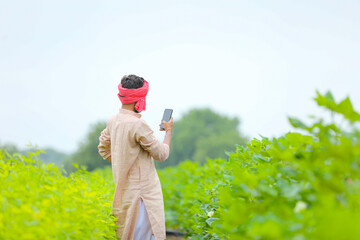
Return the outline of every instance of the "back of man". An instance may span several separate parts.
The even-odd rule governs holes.
[[[172,119],[168,122],[164,122],[166,134],[163,144],[155,137],[151,128],[141,117],[140,111],[145,110],[146,103],[145,99],[148,89],[148,83],[143,79],[143,84],[138,89],[124,88],[120,82],[119,87],[119,97],[123,104],[118,113],[109,119],[107,126],[101,133],[99,147],[98,145],[99,153],[104,159],[111,161],[114,181],[116,186],[113,202],[113,215],[118,218],[116,222],[117,227],[117,237],[120,239],[150,239],[151,235],[155,236],[156,240],[166,239],[164,205],[160,182],[155,168],[154,159],[160,161],[164,161],[168,158],[170,149],[172,124]],[[122,83],[127,83],[134,84],[130,80],[138,81],[140,78],[134,75],[129,75],[132,77],[124,76]]]

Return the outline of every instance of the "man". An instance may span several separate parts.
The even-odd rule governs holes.
[[[122,104],[119,112],[108,120],[106,128],[102,131],[99,140],[98,150],[100,155],[111,162],[113,175],[116,187],[113,202],[113,215],[118,218],[116,222],[117,228],[116,230],[117,238],[125,240],[131,239],[138,240],[148,240],[152,239],[161,240],[166,239],[165,217],[163,197],[160,183],[154,163],[154,159],[158,161],[164,161],[168,158],[170,149],[173,123],[173,118],[168,122],[163,121],[165,128],[166,134],[163,142],[160,142],[153,134],[153,132],[147,123],[141,119],[141,111],[145,110],[146,106],[146,96],[149,89],[149,85],[147,81],[140,77],[135,75],[126,75],[122,79],[118,87],[119,91],[118,96]]]

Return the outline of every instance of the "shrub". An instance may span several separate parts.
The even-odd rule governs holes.
[[[238,146],[236,152],[229,154],[228,160],[220,159],[208,160],[204,166],[200,167],[195,163],[187,162],[176,167],[163,170],[159,172],[163,188],[167,222],[167,226],[180,229],[193,239],[291,239],[295,240],[306,239],[360,239],[360,169],[360,132],[356,125],[360,119],[360,115],[354,111],[349,97],[337,104],[329,91],[325,96],[317,92],[316,102],[321,106],[342,117],[347,126],[342,128],[334,121],[327,123],[321,118],[315,119],[313,124],[307,125],[298,119],[289,117],[290,122],[299,132],[289,132],[282,137],[270,139],[263,136],[261,140],[254,138],[245,147]]]
[[[30,152],[28,157],[17,153],[11,155],[4,150],[0,150],[0,239],[72,239],[116,239],[115,232],[115,218],[112,214],[112,199],[113,189],[109,182],[96,172],[90,174],[83,168],[72,174],[68,177],[62,176],[60,169],[52,164],[42,164],[37,155],[42,151]]]

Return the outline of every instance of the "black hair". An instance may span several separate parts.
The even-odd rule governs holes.
[[[131,89],[135,89],[140,88],[144,85],[144,79],[141,77],[137,76],[133,74],[129,74],[131,75],[127,75],[123,76],[122,81],[121,79],[121,84],[123,88]]]

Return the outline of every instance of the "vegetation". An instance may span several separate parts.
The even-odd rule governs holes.
[[[360,115],[354,111],[349,97],[337,104],[330,92],[323,96],[317,92],[316,102],[330,111],[341,116],[347,125],[342,128],[335,122],[327,123],[322,119],[315,119],[314,124],[308,125],[295,118],[289,118],[290,123],[300,132],[289,132],[284,136],[270,140],[263,136],[261,140],[255,138],[244,146],[238,146],[235,153],[230,154],[228,160],[220,159],[209,160],[202,166],[195,162],[186,161],[178,166],[159,171],[165,202],[167,227],[180,229],[193,239],[350,239],[360,239],[360,157],[360,132],[356,125],[360,120]]]
[[[63,164],[63,160],[65,159],[67,155],[66,154],[56,150],[52,148],[46,148],[38,154],[39,157],[43,163],[53,163],[58,166],[62,165]],[[0,149],[5,150],[9,153],[12,154],[16,153],[20,153],[26,156],[28,156],[28,152],[35,152],[38,148],[37,146],[33,147],[31,143],[27,146],[27,150],[21,149],[21,150],[14,144],[10,143],[7,143],[0,145]]]
[[[90,174],[83,168],[67,177],[62,176],[61,172],[65,170],[51,164],[43,164],[38,157],[41,151],[29,152],[27,157],[19,153],[9,154],[5,150],[0,150],[0,201],[1,205],[0,212],[0,238],[9,240],[18,239],[107,239],[115,239],[114,217],[112,213],[112,199],[114,191],[113,182],[105,181],[106,173],[100,171],[96,171]]]
[[[0,145],[0,149],[4,150],[6,149],[8,153],[14,154],[12,153],[18,153],[19,151],[18,147],[14,144],[10,143],[4,143]]]
[[[162,168],[169,166],[173,166],[187,159],[204,163],[207,158],[211,158],[226,157],[226,151],[235,151],[237,144],[244,145],[247,140],[241,136],[238,130],[239,124],[239,119],[226,117],[216,113],[209,109],[192,109],[178,121],[175,121],[174,126],[172,144],[170,156],[166,162],[156,163],[157,167]],[[97,122],[90,127],[90,130],[81,143],[77,151],[66,158],[65,157],[64,166],[69,173],[76,170],[71,164],[74,163],[86,166],[89,171],[106,166],[111,166],[110,161],[101,161],[102,159],[98,153],[97,147],[99,143],[99,137],[101,132],[106,126],[106,122]]]
[[[209,109],[192,109],[179,120],[174,122],[172,142],[170,157],[163,163],[158,164],[159,167],[170,166],[174,166],[185,160],[195,161],[201,163],[205,163],[207,158],[222,158],[226,157],[226,152],[233,151],[236,149],[236,144],[243,145],[247,142],[247,139],[240,134],[238,129],[240,121],[237,117],[232,118],[221,115]]]
[[[199,162],[184,161],[176,167],[170,167],[158,171],[162,183],[166,214],[167,227],[181,230],[192,239],[287,239],[296,240],[319,239],[360,239],[360,231],[358,227],[360,223],[360,132],[359,128],[360,116],[353,108],[349,98],[337,103],[330,93],[323,95],[317,92],[315,100],[319,105],[330,111],[334,120],[337,115],[342,118],[342,126],[333,120],[329,123],[320,118],[313,117],[313,124],[307,124],[298,119],[289,117],[289,121],[299,131],[290,132],[279,138],[252,139],[244,146],[238,145],[236,151],[229,154],[228,158],[208,159],[204,165]],[[43,164],[38,157],[41,151],[29,152],[27,157],[21,154],[9,154],[0,149],[0,203],[0,239],[49,239],[115,239],[114,217],[111,212],[114,185],[110,166],[89,173],[84,166],[80,168],[74,164],[77,171],[64,178],[61,173],[67,171],[52,164]]]
[[[79,147],[77,151],[69,156],[64,160],[64,167],[68,172],[72,172],[76,170],[73,166],[73,163],[83,166],[86,166],[87,171],[92,171],[98,168],[102,168],[106,166],[111,166],[111,163],[108,161],[104,161],[98,152],[98,148],[97,147],[99,143],[99,139],[101,131],[106,127],[106,122],[98,122],[90,126],[90,129],[88,133],[85,137],[83,141],[79,145]]]
[[[51,148],[45,148],[43,153],[40,153],[39,156],[42,162],[47,164],[49,163],[53,163],[58,166],[60,166],[62,165],[64,160],[67,156],[67,155],[59,151],[55,150]]]

